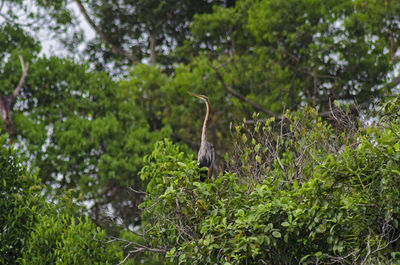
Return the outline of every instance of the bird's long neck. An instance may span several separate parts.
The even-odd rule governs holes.
[[[209,116],[210,108],[210,104],[208,100],[209,99],[205,100],[206,106],[206,113],[205,118],[203,124],[202,131],[201,142],[202,144],[206,142],[207,138],[207,123]]]

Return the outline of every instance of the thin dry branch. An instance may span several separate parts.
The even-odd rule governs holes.
[[[400,234],[399,234],[395,237],[385,242],[385,244],[382,244],[382,243],[386,237],[387,238],[393,230],[395,230],[389,223],[389,221],[382,223],[381,234],[379,235],[379,239],[377,247],[373,250],[371,250],[370,243],[368,239],[367,246],[367,253],[364,258],[361,262],[360,264],[362,265],[367,263],[368,259],[375,253],[379,252],[400,239]],[[393,217],[389,220],[392,221]]]
[[[342,256],[333,256],[327,255],[330,261],[325,264],[360,264],[362,265],[367,264],[372,264],[370,260],[373,254],[374,254],[385,249],[400,239],[400,234],[394,235],[395,229],[390,223],[393,219],[392,217],[383,223],[381,228],[381,232],[379,235],[379,239],[375,248],[373,250],[371,247],[371,239],[376,237],[370,230],[369,233],[366,248],[366,252],[362,259],[362,252],[360,249],[356,249],[346,255]],[[376,261],[380,264],[379,260]],[[351,260],[348,259],[351,258]]]
[[[136,190],[131,187],[129,187],[129,191],[130,190],[135,193],[138,194],[145,194],[146,196],[147,193],[143,191],[139,190]]]
[[[127,255],[125,257],[118,265],[124,264],[132,254],[146,252],[150,252],[158,254],[164,254],[170,251],[170,249],[166,247],[162,248],[157,248],[145,245],[135,242],[115,237],[111,237],[111,239],[104,243],[109,244],[115,242],[121,242],[125,244],[124,248],[127,248],[131,246],[134,246],[132,250],[127,251]]]

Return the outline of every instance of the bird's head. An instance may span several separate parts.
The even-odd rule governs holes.
[[[198,98],[202,99],[204,101],[208,102],[208,97],[204,95],[195,94],[195,93],[187,91],[189,92],[187,93]]]

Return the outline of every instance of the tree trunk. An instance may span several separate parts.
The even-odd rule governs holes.
[[[151,65],[155,65],[156,63],[156,50],[155,52],[156,44],[156,40],[154,34],[155,33],[150,32],[150,63]]]

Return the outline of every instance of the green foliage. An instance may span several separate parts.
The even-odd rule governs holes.
[[[172,75],[162,67],[136,66],[126,84],[134,87],[137,105],[141,106],[152,129],[170,125],[173,132],[173,140],[183,141],[198,150],[197,144],[205,107],[187,95],[185,91],[192,91],[210,96],[211,114],[208,126],[208,137],[220,155],[231,150],[231,136],[227,128],[231,122],[235,123],[251,118],[254,111],[261,112],[259,118],[264,119],[273,115],[280,116],[285,108],[295,112],[300,106],[306,105],[318,108],[320,112],[328,112],[335,99],[350,103],[359,103],[361,109],[367,108],[373,100],[395,93],[398,82],[389,82],[389,77],[398,64],[395,54],[398,48],[398,13],[391,11],[400,8],[396,0],[380,6],[376,1],[366,1],[364,4],[352,1],[236,1],[236,5],[229,7],[215,6],[212,13],[197,14],[191,24],[192,38],[177,48],[176,55],[185,59],[184,64],[174,64]],[[219,163],[218,168],[223,169]]]
[[[105,234],[83,216],[89,216],[98,224],[108,226],[110,234],[122,236],[135,243],[125,248],[125,255],[135,253],[135,246],[150,245],[170,263],[225,264],[259,263],[282,264],[329,262],[366,263],[392,263],[400,256],[397,242],[399,211],[399,101],[398,97],[384,103],[377,116],[382,117],[377,124],[364,128],[351,115],[353,107],[330,116],[329,124],[309,107],[296,112],[303,105],[311,106],[326,114],[335,99],[351,103],[358,102],[365,109],[373,100],[398,93],[399,78],[392,77],[398,67],[400,2],[395,0],[331,1],[309,0],[174,1],[80,1],[104,36],[87,43],[91,65],[65,58],[39,56],[41,45],[34,37],[44,27],[50,35],[63,40],[78,61],[77,46],[83,43],[75,18],[69,7],[72,1],[61,0],[9,1],[1,2],[0,17],[6,21],[0,28],[0,95],[10,96],[19,82],[21,71],[18,56],[30,63],[28,76],[13,108],[13,119],[18,131],[10,141],[16,143],[18,156],[28,157],[19,161],[12,150],[0,149],[0,166],[2,170],[0,263],[55,264],[117,263],[123,257],[117,245],[104,245]],[[215,145],[218,171],[228,170],[215,179],[204,183],[199,182],[199,170],[190,149],[197,150],[205,106],[186,94],[188,90],[210,96],[211,105],[207,138]],[[144,201],[141,193],[128,193],[128,186],[140,191],[147,184],[147,194],[142,216],[136,205]],[[111,222],[117,217],[124,226],[144,231],[144,240]],[[113,73],[132,71],[119,80],[104,72],[93,71],[89,68],[108,69]],[[158,140],[170,136],[178,145],[165,140],[143,161]],[[158,65],[135,64],[131,69],[132,61],[146,61],[154,58]],[[76,200],[90,207],[90,213],[75,205]],[[32,174],[20,165],[41,168]],[[231,152],[224,167],[222,156],[227,151]],[[153,262],[149,256],[139,256],[145,262]],[[114,45],[125,51],[116,53]],[[263,113],[251,117],[255,110]],[[2,136],[2,147],[7,140]]]
[[[38,217],[38,222],[30,236],[24,249],[20,264],[96,264],[115,264],[123,259],[123,253],[116,244],[107,246],[105,242],[105,231],[100,229],[95,229],[94,224],[90,221],[88,217],[77,219],[68,215],[58,216],[57,215],[51,216],[46,215]]]
[[[26,241],[31,228],[35,222],[35,212],[37,208],[42,208],[45,203],[39,195],[42,189],[40,182],[36,175],[30,176],[25,169],[20,166],[20,162],[15,157],[15,152],[11,149],[7,149],[3,147],[6,141],[6,137],[1,135],[0,144],[0,167],[1,171],[0,194],[0,225],[1,229],[0,236],[0,263],[5,264],[13,264],[22,253],[21,251],[25,241]]]
[[[382,88],[382,84],[387,83],[387,73],[391,72],[398,61],[393,55],[399,47],[397,39],[399,13],[395,11],[400,9],[398,1],[387,1],[384,5],[376,1],[299,1],[253,1],[238,1],[233,8],[215,8],[213,13],[196,16],[192,26],[194,38],[183,50],[193,54],[218,60],[219,69],[226,83],[247,97],[276,113],[282,112],[282,108],[297,109],[304,101],[313,106],[319,106],[322,111],[329,109],[329,99],[340,99],[359,103],[368,101],[372,97],[379,97],[387,93],[387,87]]]
[[[261,264],[314,264],[319,262],[378,263],[393,263],[399,253],[398,242],[400,205],[398,201],[400,186],[400,158],[398,106],[397,99],[385,105],[388,116],[394,118],[383,127],[379,125],[359,129],[354,133],[339,131],[320,119],[312,109],[306,109],[294,114],[286,114],[284,123],[276,135],[272,129],[274,122],[257,122],[249,133],[241,133],[237,145],[249,153],[243,152],[230,163],[240,163],[239,168],[245,168],[234,174],[226,173],[204,183],[199,182],[199,170],[191,157],[186,155],[168,141],[158,143],[151,156],[147,157],[141,176],[148,181],[146,201],[142,205],[145,230],[151,227],[145,237],[148,243],[167,252],[165,258],[170,264]],[[270,133],[279,147],[270,159],[262,150],[272,151],[269,142],[258,142],[258,135]],[[260,165],[258,171],[248,170],[256,164]],[[246,132],[242,125],[236,130]],[[302,153],[307,158],[299,160]],[[254,171],[260,174],[255,178]]]
[[[105,218],[104,210],[107,204],[111,203],[117,214],[128,224],[138,220],[137,205],[141,201],[139,197],[132,199],[126,188],[130,185],[140,190],[141,186],[137,173],[142,166],[142,157],[150,152],[155,142],[171,134],[168,126],[151,129],[143,113],[135,103],[135,97],[130,86],[121,86],[103,72],[89,72],[88,67],[70,60],[53,57],[49,58],[33,58],[22,95],[18,99],[13,114],[13,119],[18,131],[20,142],[24,147],[19,150],[30,159],[30,164],[40,168],[39,176],[48,187],[47,193],[52,196],[65,189],[72,189],[76,191],[75,197],[80,194],[94,206],[93,211],[98,222]],[[19,66],[17,56],[19,51],[13,51],[17,53],[5,64],[4,73],[6,77],[3,81],[6,95],[11,94],[19,81],[19,75],[15,75]]]
[[[32,175],[21,165],[22,161],[18,160],[15,152],[10,148],[4,148],[6,137],[1,135],[0,146],[0,170],[1,174],[0,195],[0,264],[114,264],[123,259],[122,251],[117,244],[105,244],[105,231],[99,228],[95,229],[94,225],[88,217],[83,218],[78,217],[81,213],[79,208],[74,202],[70,193],[60,196],[58,205],[49,204],[43,194],[44,188],[36,174]]]

